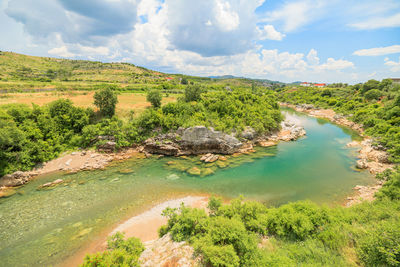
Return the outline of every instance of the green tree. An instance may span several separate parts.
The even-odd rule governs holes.
[[[151,103],[154,108],[159,108],[161,105],[162,96],[160,92],[157,90],[152,90],[148,92],[146,100]]]
[[[376,89],[374,89],[367,91],[364,96],[368,100],[375,100],[373,99],[377,100],[380,97],[382,96],[382,92]]]
[[[116,103],[117,105],[118,101],[116,93],[109,87],[108,87],[96,92],[94,96],[94,105],[98,107],[100,111],[100,113],[104,116],[112,117],[115,113]]]
[[[200,87],[202,86],[195,84],[197,85],[192,85],[188,86],[185,88],[184,97],[185,102],[198,101],[200,100],[200,97],[201,95],[204,91],[203,87]]]
[[[186,78],[182,78],[181,83],[181,84],[186,85],[188,84],[188,80]]]

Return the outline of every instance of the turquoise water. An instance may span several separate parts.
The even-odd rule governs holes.
[[[319,203],[340,203],[352,190],[355,185],[372,183],[373,179],[367,172],[359,172],[354,170],[356,150],[345,148],[345,144],[358,137],[355,133],[327,122],[287,110],[286,115],[298,120],[306,128],[307,136],[295,142],[283,142],[276,146],[268,148],[257,148],[257,153],[236,157],[230,157],[226,162],[227,167],[200,163],[197,157],[187,159],[169,158],[132,159],[100,171],[82,172],[75,174],[53,174],[39,177],[25,186],[17,190],[17,194],[0,200],[0,266],[44,266],[57,264],[98,237],[101,231],[108,228],[116,223],[167,199],[196,194],[216,194],[229,199],[240,195],[261,201],[269,205],[276,205],[292,201],[309,199]],[[213,174],[203,177],[189,175],[182,170],[193,166],[210,170]],[[58,178],[64,179],[65,183],[49,190],[37,190],[38,186]]]

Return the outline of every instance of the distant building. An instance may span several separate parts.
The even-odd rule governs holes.
[[[173,78],[171,77],[166,77],[167,80],[173,80]]]
[[[311,83],[306,82],[302,82],[301,84],[300,82],[300,86],[304,86],[307,87],[311,86]]]
[[[317,83],[312,86],[319,87],[324,87],[327,85],[324,83]]]
[[[393,82],[395,84],[400,84],[400,78],[390,78]]]

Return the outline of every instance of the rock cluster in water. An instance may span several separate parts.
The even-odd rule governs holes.
[[[228,134],[203,126],[197,126],[184,129],[180,128],[175,133],[162,134],[146,140],[144,146],[144,151],[153,154],[159,154],[171,156],[194,155],[204,155],[201,161],[210,162],[216,161],[219,157],[213,154],[231,155],[235,153],[241,153],[253,150],[253,144],[257,144],[263,146],[275,145],[279,140],[288,141],[294,140],[306,134],[304,128],[289,120],[287,120],[281,123],[282,130],[271,135],[258,135],[256,131],[250,127],[246,127],[244,131],[236,136],[233,134]]]
[[[145,151],[154,154],[160,154],[172,156],[183,155],[195,155],[211,153],[226,154],[232,154],[238,151],[242,144],[236,137],[204,126],[196,126],[185,129],[180,129],[174,133],[162,134],[156,137],[147,139],[145,142],[144,147]]]

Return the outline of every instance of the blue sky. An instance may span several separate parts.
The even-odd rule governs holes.
[[[400,77],[400,0],[289,0],[285,1],[271,0],[120,0],[0,0],[0,50],[17,52],[31,55],[96,60],[107,62],[124,61],[166,72],[205,76],[226,74],[283,81],[344,82],[353,83],[390,77]]]

